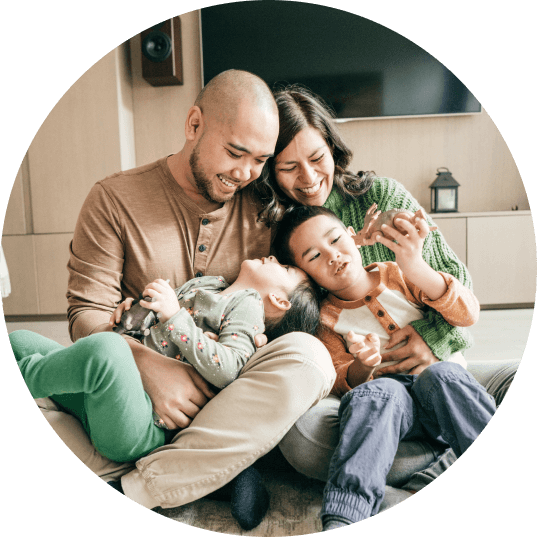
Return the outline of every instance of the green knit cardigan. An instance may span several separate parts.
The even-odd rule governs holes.
[[[345,202],[341,194],[334,188],[323,206],[332,210],[347,226],[351,226],[357,231],[363,229],[365,212],[375,202],[381,212],[396,208],[405,209],[415,213],[421,206],[405,188],[395,180],[387,178],[376,178],[369,191],[350,202]],[[411,323],[438,359],[446,359],[455,351],[463,351],[471,346],[473,342],[470,332],[466,328],[454,327],[445,321],[441,314],[428,306],[424,312],[424,318]],[[429,232],[423,247],[423,258],[434,270],[450,273],[471,290],[472,284],[468,270],[446,243],[439,230]],[[368,246],[362,246],[361,253],[364,266],[376,262],[395,261],[395,254],[381,243]],[[433,225],[432,220],[428,217],[428,225]]]

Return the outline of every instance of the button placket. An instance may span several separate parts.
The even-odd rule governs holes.
[[[212,232],[212,223],[209,219],[204,217],[200,221],[200,226],[198,234],[198,239],[193,253],[194,255],[194,271],[195,277],[201,277],[207,272],[208,256],[210,249],[210,243]]]
[[[364,299],[366,307],[374,314],[376,318],[379,322],[385,331],[389,334],[398,329],[398,326],[386,310],[378,300],[368,295]]]

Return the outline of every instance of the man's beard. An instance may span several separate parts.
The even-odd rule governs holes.
[[[213,203],[224,203],[232,199],[235,193],[231,193],[227,197],[219,196],[215,193],[214,184],[206,175],[200,163],[199,154],[199,146],[203,136],[202,136],[196,145],[190,156],[189,161],[192,175],[199,193],[201,195],[207,200]]]

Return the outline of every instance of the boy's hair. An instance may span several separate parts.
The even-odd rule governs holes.
[[[288,299],[291,304],[290,310],[289,308],[282,317],[271,319],[265,317],[265,333],[269,342],[279,337],[292,332],[304,332],[312,335],[316,334],[320,319],[320,288],[309,276],[299,284],[289,295]]]
[[[301,225],[312,218],[319,216],[327,216],[338,222],[345,230],[347,226],[338,218],[334,212],[329,209],[319,206],[299,206],[288,210],[279,223],[277,231],[274,237],[272,246],[276,256],[280,263],[296,265],[296,262],[293,253],[290,248],[290,239],[295,230]]]

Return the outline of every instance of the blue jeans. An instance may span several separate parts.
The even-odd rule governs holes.
[[[340,439],[330,463],[328,479],[325,489],[321,517],[334,514],[355,523],[377,513],[384,498],[386,478],[394,460],[400,441],[426,439],[437,444],[451,447],[456,456],[460,456],[472,443],[490,420],[496,409],[494,398],[460,365],[449,362],[440,362],[429,366],[420,376],[402,375],[391,375],[360,385],[342,397],[339,411]]]

